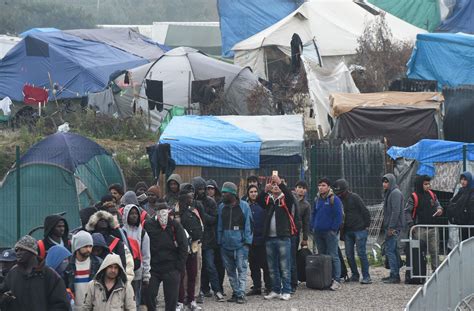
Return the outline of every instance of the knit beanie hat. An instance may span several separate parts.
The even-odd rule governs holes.
[[[36,239],[29,235],[25,235],[16,243],[14,248],[16,249],[19,248],[30,252],[37,256],[38,254],[38,248]]]
[[[148,188],[147,192],[149,192],[154,193],[157,198],[161,197],[161,191],[159,187],[155,185],[154,185],[149,188]]]
[[[237,197],[237,187],[234,183],[230,182],[225,182],[222,187],[221,193],[230,193]]]
[[[93,246],[93,241],[92,237],[90,233],[86,231],[79,231],[79,232],[72,236],[71,247],[71,251],[73,254],[78,250],[83,247],[88,246]]]

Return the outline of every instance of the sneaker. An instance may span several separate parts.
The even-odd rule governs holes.
[[[282,300],[286,301],[290,300],[291,296],[290,294],[286,293],[284,294],[282,294],[280,298]]]
[[[210,291],[208,292],[203,292],[202,295],[207,298],[209,298],[213,296],[211,292]]]
[[[237,304],[245,304],[246,302],[246,301],[245,297],[241,296],[242,297],[237,297],[237,301],[236,299]]]
[[[400,277],[393,277],[391,278],[390,278],[384,281],[385,284],[397,284],[401,282]]]
[[[364,284],[372,284],[372,281],[370,277],[368,278],[361,279],[363,280],[359,283]]]
[[[228,301],[226,302],[233,303],[237,302],[237,297],[234,295],[232,295],[232,297],[226,300]]]
[[[281,296],[280,294],[273,291],[268,294],[269,295],[264,296],[264,299],[269,300],[277,298],[280,298]]]
[[[252,296],[261,295],[262,291],[261,293],[261,289],[254,288],[250,290],[246,295],[248,296]]]
[[[359,282],[360,278],[360,276],[358,275],[353,275],[346,281],[349,282]]]
[[[197,305],[196,301],[192,301],[190,305],[189,304],[189,309],[192,311],[199,311],[203,309],[201,307]]]
[[[178,303],[176,309],[176,311],[183,311],[185,310],[184,305],[183,303]]]
[[[388,280],[392,277],[390,276],[386,277],[385,277],[381,279],[383,282]]]
[[[215,294],[216,300],[218,302],[224,302],[225,300],[224,295],[223,297],[222,293],[218,292]]]
[[[267,295],[271,293],[272,291],[272,289],[270,288],[266,288],[265,291],[265,295]]]
[[[204,301],[204,294],[201,292],[196,298],[196,302],[200,304],[202,304]]]
[[[338,282],[334,280],[330,288],[331,290],[335,291],[341,289],[342,285]]]

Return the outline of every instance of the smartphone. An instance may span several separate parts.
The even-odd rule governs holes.
[[[278,176],[278,172],[279,171],[275,170],[273,171],[272,172],[273,177],[274,176]]]

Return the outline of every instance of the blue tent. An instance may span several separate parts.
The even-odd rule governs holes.
[[[19,36],[23,38],[30,34],[40,33],[44,33],[51,32],[60,31],[59,29],[55,28],[32,28],[30,29],[25,31],[20,34]]]
[[[419,164],[417,175],[424,175],[435,176],[435,168],[434,163],[456,162],[463,161],[463,147],[465,144],[467,153],[466,155],[468,161],[474,161],[474,144],[470,143],[469,144],[458,142],[424,139],[413,145],[405,148],[399,147],[391,147],[386,153],[393,159],[403,158],[416,160]]]
[[[453,33],[460,32],[474,34],[474,1],[470,0],[457,0],[455,5],[451,14],[448,18],[444,20],[438,28],[438,31],[445,32],[449,32]]]
[[[255,34],[272,25],[288,15],[299,7],[305,1],[297,0],[275,0],[271,1],[251,0],[218,0],[217,4],[220,21],[220,27],[222,39],[222,55],[225,57],[233,57],[234,53],[231,49],[235,44]]]
[[[9,97],[13,100],[23,101],[22,89],[25,84],[30,84],[51,89],[50,75],[52,83],[58,85],[59,89],[56,95],[58,99],[79,97],[87,95],[87,93],[100,91],[104,89],[108,83],[110,74],[118,70],[130,69],[148,63],[148,60],[103,43],[84,40],[78,37],[59,31],[53,32],[33,33],[28,35],[12,49],[0,61],[0,75],[2,79],[0,86],[0,98]],[[50,89],[50,99],[53,93]]]
[[[407,65],[408,67],[407,76],[412,79],[436,80],[440,89],[444,86],[448,86],[453,87],[465,84],[474,84],[474,35],[462,34],[434,33],[429,34],[418,34],[415,48],[414,48],[410,59]]]
[[[247,169],[253,169],[259,167],[261,140],[256,134],[246,131],[229,123],[212,116],[194,116],[190,115],[174,117],[168,125],[160,137],[159,143],[167,143],[171,145],[171,154],[177,165]]]

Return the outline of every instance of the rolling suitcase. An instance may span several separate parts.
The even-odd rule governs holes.
[[[299,250],[298,251],[296,257],[297,268],[297,272],[298,280],[301,282],[306,282],[306,257],[313,254],[312,253],[307,247],[304,247]]]
[[[306,269],[305,267],[306,275],[306,287],[313,289],[318,289],[322,290],[330,287],[332,283],[332,260],[331,256],[325,255],[310,255],[306,257]]]
[[[426,276],[427,274],[426,243],[424,240],[420,240],[420,248],[413,248],[412,254],[410,251],[409,243],[406,243],[405,249],[406,259],[406,265],[409,266],[410,264],[410,258],[413,254],[412,266],[413,275],[422,276]],[[427,278],[411,278],[412,272],[409,270],[407,270],[405,276],[405,284],[423,284]]]

